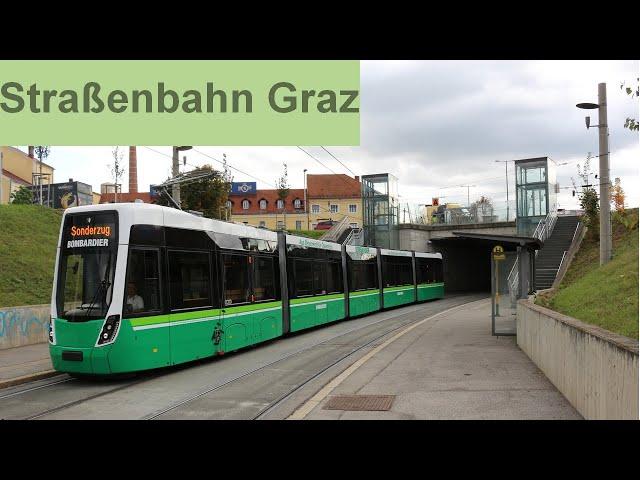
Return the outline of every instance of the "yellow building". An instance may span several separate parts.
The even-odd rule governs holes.
[[[34,181],[33,174],[40,174],[40,165],[39,161],[18,149],[10,146],[1,146],[0,151],[2,154],[2,174],[0,180],[2,184],[0,203],[3,204],[9,203],[11,193],[15,192],[22,186],[31,186]],[[54,168],[43,162],[42,164],[43,184],[45,185],[54,182]]]
[[[251,193],[230,195],[227,206],[231,213],[231,221],[275,230],[284,229],[291,231],[300,230],[315,230],[319,223],[328,221],[341,222],[346,216],[351,227],[362,227],[362,205],[360,181],[358,177],[353,178],[342,174],[332,175],[307,175],[307,206],[305,210],[305,189],[291,189],[287,198],[282,202],[278,197],[277,190],[256,190]]]

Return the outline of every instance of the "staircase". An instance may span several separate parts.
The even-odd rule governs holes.
[[[348,235],[348,231],[350,228],[349,221],[349,217],[345,216],[341,221],[331,227],[325,234],[320,237],[320,240],[331,242],[335,242],[340,243],[340,238],[344,239]]]
[[[566,253],[570,248],[577,230],[579,219],[577,216],[558,216],[550,236],[545,240],[542,248],[538,253],[535,260],[535,280],[536,290],[539,290],[551,288],[562,263]]]

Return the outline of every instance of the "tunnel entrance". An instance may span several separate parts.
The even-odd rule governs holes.
[[[452,232],[454,236],[442,238],[432,239],[431,244],[433,251],[442,253],[443,259],[443,273],[447,292],[485,292],[489,295],[492,289],[492,250],[497,245],[501,245],[505,252],[512,252],[516,254],[506,255],[510,260],[504,264],[505,270],[511,270],[515,261],[519,261],[519,270],[524,273],[524,278],[520,281],[522,286],[519,297],[525,296],[535,289],[533,272],[535,271],[535,251],[541,248],[542,242],[536,238],[504,235],[499,235],[459,232]]]

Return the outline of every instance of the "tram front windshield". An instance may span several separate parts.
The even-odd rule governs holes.
[[[84,321],[104,318],[111,302],[117,249],[116,222],[114,213],[103,214],[82,214],[67,216],[63,229],[56,298],[58,318],[74,321]]]

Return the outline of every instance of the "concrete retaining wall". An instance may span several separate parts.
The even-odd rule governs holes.
[[[525,300],[519,300],[517,307],[517,343],[520,347],[579,412],[587,419],[638,419],[638,342],[558,313]]]
[[[45,342],[48,342],[48,333],[50,310],[50,304],[41,305],[9,307],[0,308],[0,350],[15,347]]]

